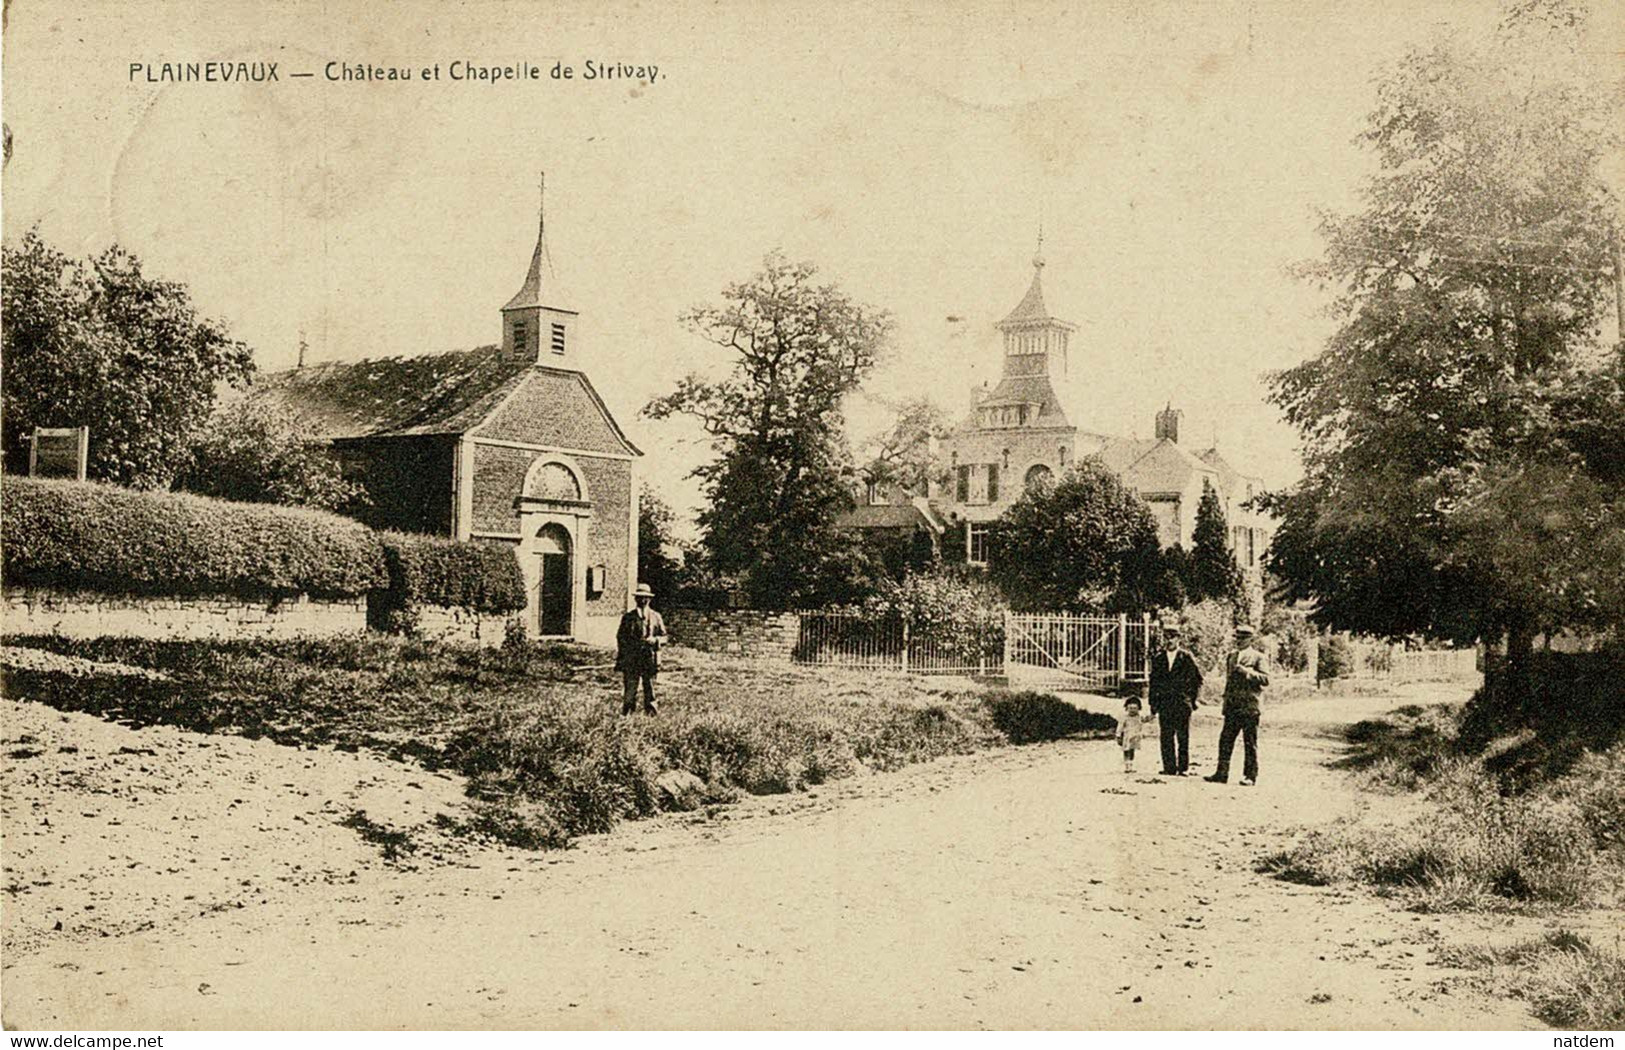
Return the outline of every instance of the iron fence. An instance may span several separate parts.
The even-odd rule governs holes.
[[[1002,615],[975,612],[944,622],[912,622],[897,614],[876,614],[855,610],[833,609],[801,612],[798,641],[792,655],[797,663],[913,673],[994,676],[1001,675],[1004,645]]]

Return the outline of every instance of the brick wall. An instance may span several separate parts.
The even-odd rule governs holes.
[[[630,461],[574,453],[567,458],[579,468],[592,505],[590,521],[576,552],[585,565],[603,564],[606,569],[605,591],[599,596],[586,599],[581,612],[585,618],[609,618],[609,637],[613,639],[614,624],[625,610],[629,573],[636,567],[629,565],[631,480],[632,468]],[[536,459],[555,459],[553,454],[477,444],[474,455],[473,528],[478,531],[507,534],[518,532],[519,518],[513,502],[521,495],[525,474]]]
[[[663,613],[671,643],[704,651],[733,654],[788,662],[799,639],[801,617],[795,613],[777,613],[746,609],[700,610],[672,609]]]
[[[299,597],[276,602],[252,601],[227,597],[170,598],[108,595],[87,592],[71,593],[17,587],[3,594],[4,634],[45,634],[83,638],[113,636],[153,638],[289,638],[297,636],[328,636],[366,631],[367,624],[365,598],[322,600]]]

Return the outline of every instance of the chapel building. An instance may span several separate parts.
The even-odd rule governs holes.
[[[581,338],[578,311],[561,296],[550,258],[544,212],[523,286],[500,310],[501,341],[469,350],[310,365],[263,376],[250,394],[287,408],[329,443],[347,478],[359,484],[367,498],[350,513],[372,527],[515,546],[530,596],[523,619],[530,638],[576,639],[609,646],[636,584],[639,451],[625,435],[587,376],[591,350]]]

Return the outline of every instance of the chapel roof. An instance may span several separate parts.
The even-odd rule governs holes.
[[[249,395],[286,407],[316,434],[329,439],[379,435],[454,434],[473,428],[518,383],[529,362],[504,356],[499,346],[487,345],[475,349],[413,356],[379,358],[350,362],[328,362],[258,376]]]
[[[513,410],[503,407],[517,394],[535,404],[528,414],[538,424],[557,432],[557,444],[639,454],[620,428],[583,372],[540,365],[502,355],[500,347],[490,345],[468,350],[425,355],[325,363],[258,376],[248,395],[282,406],[323,439],[464,434]],[[609,427],[602,440],[588,444],[593,429],[588,424],[595,413]]]

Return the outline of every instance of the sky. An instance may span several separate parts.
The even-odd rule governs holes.
[[[1317,253],[1316,209],[1348,210],[1372,162],[1355,140],[1374,101],[1373,79],[1408,47],[1444,30],[1482,30],[1500,17],[1496,3],[1425,0],[1137,3],[504,3],[220,2],[208,5],[14,0],[4,38],[3,107],[16,149],[4,175],[4,235],[9,243],[34,224],[58,248],[87,256],[116,241],[140,256],[150,272],[188,284],[202,313],[225,320],[267,371],[292,366],[301,331],[317,361],[467,349],[499,339],[499,307],[520,287],[535,237],[539,171],[546,171],[550,252],[570,306],[581,311],[583,366],[624,428],[647,454],[645,477],[680,508],[697,500],[686,473],[708,453],[692,425],[639,419],[639,409],[690,371],[721,375],[728,357],[681,327],[679,315],[755,272],[770,249],[813,264],[855,298],[894,313],[896,339],[848,413],[856,439],[885,424],[888,403],[926,395],[957,416],[1000,366],[996,323],[1024,294],[1041,227],[1049,308],[1077,325],[1067,390],[1079,426],[1149,437],[1155,410],[1169,403],[1184,410],[1183,436],[1280,486],[1297,477],[1296,436],[1266,399],[1266,374],[1315,354],[1331,330],[1327,294],[1286,272]],[[277,61],[277,83],[147,83],[149,64]],[[538,67],[539,80],[451,81],[451,62]],[[410,69],[407,82],[329,82],[328,62]],[[658,67],[655,80],[580,79],[588,62]],[[1599,55],[1620,55],[1617,23]],[[575,67],[576,80],[553,79],[555,62]]]

